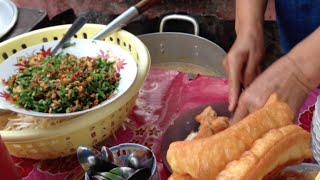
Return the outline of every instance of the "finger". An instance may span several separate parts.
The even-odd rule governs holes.
[[[228,57],[224,58],[223,63],[224,69],[227,74],[229,73],[229,64],[227,58]]]
[[[260,66],[259,68],[259,64],[257,62],[261,61],[259,59],[255,59],[258,57],[250,56],[249,57],[250,59],[248,60],[247,65],[244,71],[244,77],[243,81],[244,87],[248,87],[257,76],[259,72]]]
[[[242,75],[241,74],[244,63],[243,65],[243,62],[246,62],[240,59],[237,60],[233,59],[228,59],[229,62],[233,62],[233,64],[229,66],[229,74],[228,78],[229,82],[229,108],[228,106],[229,111],[234,112],[235,109],[237,105],[241,90],[241,79]],[[234,57],[243,58],[247,58],[243,56],[230,56],[227,58],[236,58]]]
[[[236,110],[232,119],[231,120],[231,125],[236,123],[238,122],[248,115],[249,113],[248,108],[247,110],[246,106],[242,105],[239,105]]]

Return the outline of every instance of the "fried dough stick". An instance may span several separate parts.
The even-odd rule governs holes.
[[[279,101],[275,95],[272,95],[264,107],[248,116],[238,123],[215,135],[205,138],[195,140],[175,142],[171,144],[167,153],[167,159],[173,171],[174,172],[181,175],[189,175],[195,179],[215,179],[219,172],[223,170],[226,165],[231,161],[238,159],[246,151],[250,149],[255,140],[260,138],[267,132],[272,129],[279,128],[291,124],[294,116],[292,111],[287,104]]]
[[[219,117],[211,116],[207,116],[202,122],[200,126],[199,125],[199,130],[197,134],[194,139],[199,139],[211,136],[218,133],[224,130],[229,127],[229,122],[228,124],[229,119],[225,117]]]
[[[193,178],[189,175],[181,175],[173,173],[168,179],[169,180],[193,180]]]
[[[240,159],[229,163],[223,171],[217,176],[217,180],[259,180],[263,179],[267,174],[270,177],[265,179],[275,179],[271,172],[278,174],[284,167],[301,163],[305,159],[310,158],[312,155],[311,149],[309,148],[310,140],[310,133],[304,130],[300,127],[296,125],[289,125],[278,129],[274,129],[265,134],[262,138],[257,140],[253,145],[251,149],[247,151],[242,155]]]
[[[199,123],[203,123],[201,122],[207,117],[217,117],[217,113],[215,112],[211,106],[209,106],[205,108],[200,114],[195,117],[195,121]]]

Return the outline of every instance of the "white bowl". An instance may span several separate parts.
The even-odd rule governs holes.
[[[315,104],[315,108],[314,113],[312,118],[311,129],[311,141],[313,155],[315,159],[319,164],[320,162],[320,121],[319,117],[320,117],[318,112],[320,111],[320,96],[318,96]]]
[[[100,108],[109,104],[114,101],[123,94],[127,91],[134,81],[136,77],[137,73],[137,66],[133,57],[127,52],[120,47],[104,41],[91,40],[87,39],[75,39],[70,42],[76,45],[64,49],[60,49],[57,54],[61,52],[73,54],[79,58],[87,56],[92,57],[103,56],[107,54],[112,59],[116,61],[116,66],[118,65],[123,68],[119,68],[120,78],[119,85],[116,91],[112,97],[89,109],[68,113],[48,113],[40,112],[29,110],[24,109],[13,104],[7,101],[4,97],[0,97],[0,104],[10,110],[15,112],[32,116],[49,117],[55,118],[56,117],[68,117],[73,116],[80,115],[93,110]],[[28,56],[34,53],[39,52],[43,47],[46,51],[50,48],[54,48],[58,41],[49,42],[33,46],[20,51],[10,57],[2,63],[0,65],[0,79],[7,79],[13,75],[17,73],[18,67],[16,66],[17,62],[17,58],[23,56]],[[3,83],[0,83],[0,92],[4,92],[8,93]]]
[[[10,31],[10,29],[14,26],[17,21],[18,15],[18,10],[15,4],[10,0],[0,0],[0,10],[1,8],[0,15],[0,38],[1,38]]]

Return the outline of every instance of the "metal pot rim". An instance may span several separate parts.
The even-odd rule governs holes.
[[[154,32],[156,33],[151,33],[139,35],[136,37],[141,38],[145,38],[159,36],[174,36],[176,38],[193,38],[197,40],[203,41],[207,43],[211,44],[215,46],[219,49],[226,54],[226,52],[218,45],[214,42],[200,36],[195,35],[186,33],[178,32]]]

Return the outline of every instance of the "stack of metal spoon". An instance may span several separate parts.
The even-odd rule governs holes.
[[[80,164],[86,173],[86,178],[89,180],[148,180],[151,175],[151,171],[153,164],[155,160],[151,151],[146,149],[136,150],[131,153],[122,165],[116,159],[114,155],[110,149],[104,146],[101,148],[101,152],[93,148],[84,146],[80,146],[77,151],[78,160]]]

